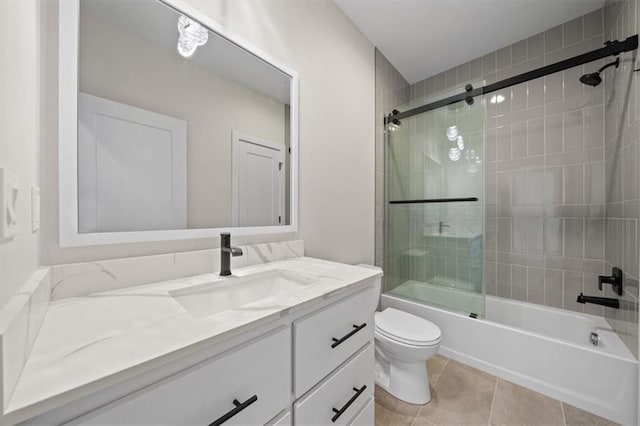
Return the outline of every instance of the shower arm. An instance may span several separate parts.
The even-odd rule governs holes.
[[[610,63],[606,64],[599,69],[598,69],[597,73],[599,74],[606,69],[612,66],[616,66],[614,67],[618,68],[620,63],[620,58],[616,56],[616,60]]]

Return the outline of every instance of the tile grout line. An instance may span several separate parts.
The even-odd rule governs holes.
[[[435,387],[442,375],[448,366],[450,360],[447,356],[445,364],[437,378],[435,380],[433,384],[434,388]]]
[[[496,382],[494,386],[494,390],[492,398],[491,408],[490,409],[488,423],[487,425],[490,426],[491,424],[491,420],[494,407],[495,400],[497,391],[497,387],[499,378],[497,376],[496,378]]]
[[[567,425],[565,413],[564,407],[564,403],[561,401],[560,401],[562,417],[563,421],[563,423],[565,426]]]
[[[449,363],[450,359],[451,358],[445,357],[443,357],[446,359],[445,364],[437,378],[434,382],[433,385],[434,388],[447,367]],[[414,417],[410,425],[410,426],[414,426],[415,424],[416,419],[421,416],[422,409],[427,405],[423,405],[418,412]],[[427,379],[428,381],[428,376]]]

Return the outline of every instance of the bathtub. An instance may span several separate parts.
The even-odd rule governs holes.
[[[490,296],[486,296],[486,319],[471,319],[461,306],[470,306],[478,310],[478,294],[439,287],[428,283],[406,282],[391,292],[381,295],[381,308],[393,307],[433,321],[441,328],[444,336],[439,353],[448,357],[624,425],[637,425],[638,362],[603,318]],[[444,305],[453,299],[470,299],[457,302],[458,312],[409,300],[418,293],[423,300],[435,300],[435,304]],[[590,342],[591,331],[599,335],[597,347]]]

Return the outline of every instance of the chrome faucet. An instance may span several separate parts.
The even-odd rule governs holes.
[[[446,224],[442,221],[439,221],[439,234],[442,234],[443,232],[443,228],[448,228],[451,226]]]
[[[231,275],[230,264],[230,258],[231,256],[235,257],[240,256],[244,253],[239,247],[231,247],[231,237],[230,233],[220,233],[221,242],[220,253],[221,253],[220,264],[220,276],[227,276]]]

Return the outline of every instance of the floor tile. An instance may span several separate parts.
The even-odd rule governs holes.
[[[412,426],[439,426],[423,417],[417,416],[419,417],[416,417],[411,425]]]
[[[429,381],[431,386],[433,387],[439,378],[449,360],[450,359],[440,355],[436,355],[427,360],[427,366],[429,377]]]
[[[375,393],[375,426],[442,426],[465,425],[500,426],[504,425],[551,426],[614,426],[614,423],[580,409],[545,396],[471,367],[437,355],[427,361],[432,392],[432,401],[424,406],[417,406],[398,400],[382,389],[376,386]]]
[[[432,401],[423,407],[416,420],[415,424],[430,424],[426,422],[438,425],[487,425],[489,418],[492,399],[496,381],[496,377],[451,360],[447,364],[432,391]]]
[[[410,425],[420,410],[421,406],[406,403],[400,400],[395,398],[381,388],[376,385],[375,392],[375,419],[376,425],[387,426],[396,425],[400,426],[405,425]]]
[[[401,426],[409,426],[412,424],[414,417],[405,414],[394,412],[381,404],[375,402],[375,426],[394,426],[396,425]]]
[[[575,407],[565,403],[562,403],[562,405],[564,412],[566,426],[614,426],[617,424],[608,420]]]
[[[502,379],[498,379],[490,421],[490,425],[494,426],[505,425],[513,426],[517,425],[564,426],[564,421],[561,403],[558,401]]]

